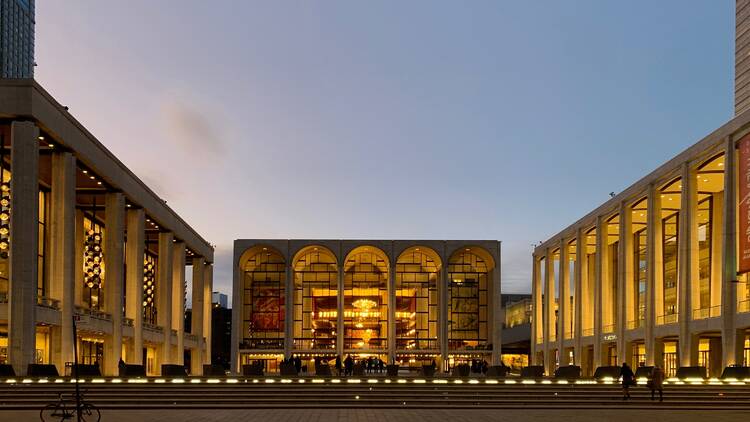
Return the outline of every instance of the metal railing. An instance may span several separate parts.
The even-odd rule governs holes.
[[[708,318],[721,317],[722,309],[721,305],[716,305],[711,307],[698,309],[693,310],[693,320],[704,319]]]
[[[645,325],[645,319],[640,319],[636,320],[632,320],[627,322],[627,329],[631,330],[639,328]]]
[[[284,349],[284,339],[276,338],[268,338],[266,339],[244,339],[240,344],[241,349]],[[197,341],[197,336],[194,336],[195,341]]]
[[[37,305],[40,306],[51,309],[58,310],[60,309],[60,301],[56,299],[51,298],[44,296],[37,296]]]
[[[198,336],[194,334],[190,333],[185,333],[184,337],[185,339],[193,342],[198,343]]]
[[[603,325],[602,328],[602,333],[613,333],[615,330],[615,324],[609,324],[607,325]]]
[[[746,299],[739,302],[737,312],[750,312],[750,299]]]
[[[590,328],[582,330],[582,335],[583,337],[592,336],[594,335],[594,330],[593,328]]]
[[[82,315],[86,315],[93,318],[105,321],[111,321],[111,315],[105,312],[97,310],[86,308],[79,306],[75,306],[75,313]]]
[[[133,327],[134,323],[134,320],[131,318],[126,318],[128,317],[124,318],[123,319],[123,325],[131,327]]]
[[[657,316],[656,321],[656,325],[662,325],[673,324],[678,322],[679,314],[677,313],[672,313],[674,314],[669,314],[661,315]]]
[[[151,332],[163,333],[163,327],[156,325],[144,322],[143,324],[143,328],[146,330],[153,331]]]
[[[2,292],[4,293],[0,293],[0,303],[8,303],[8,293],[6,292]]]
[[[396,348],[401,350],[405,349],[422,350],[436,350],[440,349],[440,342],[436,339],[432,339],[416,338],[396,338]]]

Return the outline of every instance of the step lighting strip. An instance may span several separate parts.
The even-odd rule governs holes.
[[[292,384],[296,383],[301,384],[309,382],[315,384],[339,384],[343,382],[350,384],[358,384],[362,383],[373,384],[383,383],[388,384],[395,382],[399,384],[463,384],[476,385],[480,384],[493,385],[502,384],[511,385],[515,384],[530,385],[565,385],[569,384],[584,385],[609,385],[618,384],[619,380],[609,377],[599,380],[587,379],[569,380],[561,379],[557,380],[551,379],[471,379],[467,380],[438,378],[429,380],[420,378],[408,379],[400,378],[396,380],[370,378],[365,380],[356,378],[345,379],[331,378],[315,378],[301,379],[273,378],[249,379],[239,378],[155,378],[80,378],[77,383],[83,384],[87,383],[100,384],[108,383],[113,384],[127,383],[132,384],[186,384],[237,384],[241,383]],[[697,378],[680,379],[676,378],[668,378],[664,384],[679,385],[709,385],[713,386],[730,385],[750,385],[750,379],[743,379],[729,378],[725,379],[711,378],[707,379]],[[8,378],[0,380],[0,384],[20,384],[75,383],[76,379],[64,378]],[[647,382],[646,378],[638,378],[637,383],[644,386]]]

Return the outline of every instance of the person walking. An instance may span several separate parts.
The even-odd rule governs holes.
[[[629,391],[630,386],[634,384],[634,374],[631,368],[626,364],[628,363],[623,363],[620,371],[620,375],[622,382],[623,396],[623,400],[627,400],[631,398]]]
[[[337,372],[337,376],[341,377],[342,375],[342,363],[340,355],[337,355],[336,358],[335,363],[335,367]]]
[[[344,362],[345,372],[345,376],[348,376],[352,374],[354,362],[351,356],[349,355],[348,354]]]
[[[649,385],[651,392],[651,400],[654,400],[656,391],[660,392],[659,393],[659,402],[663,401],[663,386],[665,375],[664,371],[658,366],[655,366],[652,372],[651,380],[649,381]]]

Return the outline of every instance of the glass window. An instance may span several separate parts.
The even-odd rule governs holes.
[[[675,213],[662,221],[663,237],[663,315],[668,316],[677,314],[677,296],[678,274],[678,213]],[[676,322],[674,318],[665,318],[663,323],[669,323]]]
[[[89,242],[89,252],[84,246],[83,272],[86,279],[98,277],[99,283],[89,286],[89,283],[84,282],[82,293],[83,302],[89,309],[98,310],[103,306],[100,299],[102,299],[102,290],[105,280],[105,264],[103,258],[103,238],[105,234],[104,226],[98,222],[92,214],[84,212],[84,231],[85,235],[84,244],[97,235],[99,240]]]
[[[449,349],[454,350],[484,348],[488,341],[488,290],[492,268],[485,259],[468,250],[455,254],[450,260],[448,266],[449,288],[448,315],[448,335]]]
[[[323,349],[335,349],[338,314],[338,274],[336,260],[332,253],[323,247],[313,247],[308,249],[294,262],[294,348],[300,350]]]
[[[396,290],[396,303],[395,316],[397,349],[421,350],[430,349],[439,349],[437,325],[438,317],[438,285],[440,278],[440,260],[435,252],[426,248],[410,248],[399,257],[396,266],[395,278]]]
[[[383,349],[387,348],[388,276],[388,260],[382,251],[373,247],[358,247],[348,255],[344,267],[344,299],[345,349]]]
[[[286,272],[284,259],[279,253],[268,248],[265,248],[252,256],[244,263],[243,270],[243,343],[242,348],[255,349],[283,348],[285,315],[285,288]]]

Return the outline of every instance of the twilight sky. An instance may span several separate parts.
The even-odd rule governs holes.
[[[235,238],[381,238],[496,239],[503,241],[503,291],[530,292],[531,244],[546,239],[606,200],[610,191],[620,191],[731,118],[733,96],[734,0],[668,0],[405,1],[159,1],[37,0],[36,79],[116,155],[210,242],[217,245],[214,288],[231,295],[231,246]]]

